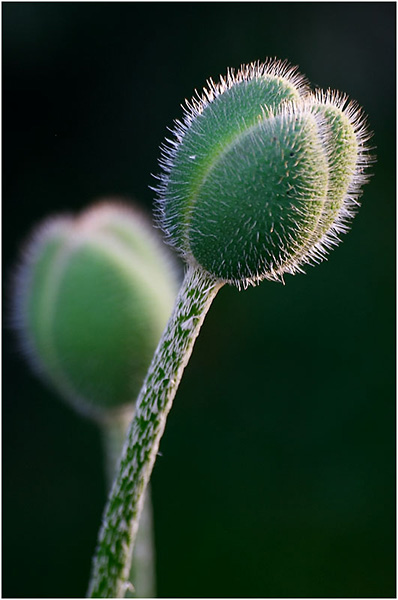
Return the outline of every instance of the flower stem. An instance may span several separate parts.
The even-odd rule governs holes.
[[[134,551],[128,581],[134,581],[134,586],[126,593],[126,597],[147,598],[154,598],[156,594],[155,555],[153,525],[153,514],[150,490],[148,484],[143,508],[139,523]],[[106,478],[109,492],[116,475],[128,428],[134,414],[134,409],[126,413],[106,419],[101,425],[103,438]]]
[[[224,282],[213,277],[198,267],[189,266],[174,309],[156,351],[136,404],[136,412],[128,433],[121,460],[118,474],[112,488],[105,512],[96,553],[93,562],[92,575],[88,592],[89,597],[123,598],[129,586],[128,579],[130,562],[144,500],[145,492],[152,470],[170,409],[185,367],[190,357],[195,340],[212,301]]]

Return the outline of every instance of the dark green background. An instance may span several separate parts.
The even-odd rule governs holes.
[[[5,314],[3,432],[3,597],[73,597],[85,595],[91,559],[105,498],[100,437],[94,425],[80,419],[29,373],[9,327],[8,289],[20,244],[33,225],[53,211],[78,210],[103,195],[127,195],[152,210],[151,173],[157,173],[158,147],[173,119],[181,116],[180,103],[228,67],[269,56],[290,59],[315,85],[340,89],[359,101],[368,112],[378,159],[371,182],[364,190],[363,205],[345,242],[319,267],[307,269],[307,276],[287,277],[285,286],[267,282],[244,292],[222,288],[207,318],[172,409],[153,477],[159,595],[165,597],[388,597],[395,596],[395,170],[395,3],[3,3],[3,217]]]

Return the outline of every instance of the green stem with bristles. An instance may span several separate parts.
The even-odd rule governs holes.
[[[147,598],[154,598],[156,594],[155,556],[153,522],[153,512],[149,485],[148,485],[142,513],[140,517],[137,535],[128,581],[132,585],[126,592],[126,597]],[[109,492],[116,476],[120,458],[127,432],[128,426],[132,419],[133,413],[125,416],[108,419],[101,425],[103,436],[106,479]]]
[[[149,481],[169,412],[185,367],[191,355],[194,343],[210,305],[224,282],[210,275],[199,267],[189,266],[173,312],[156,351],[136,404],[136,411],[125,442],[117,476],[114,482],[105,511],[97,548],[93,562],[92,575],[88,593],[90,597],[118,598],[124,596],[128,588],[129,569],[140,517],[143,508],[146,488]]]

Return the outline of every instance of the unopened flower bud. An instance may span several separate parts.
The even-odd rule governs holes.
[[[242,67],[236,74],[232,70],[216,85],[211,79],[202,95],[188,102],[183,121],[176,123],[175,140],[168,140],[163,147],[160,163],[163,170],[157,190],[159,220],[168,240],[189,263],[198,265],[216,277],[239,287],[257,283],[263,279],[280,280],[285,273],[295,274],[305,263],[320,262],[329,248],[339,242],[339,234],[346,231],[361,192],[360,188],[366,179],[363,172],[368,161],[366,143],[368,137],[361,110],[341,94],[321,91],[311,92],[305,80],[295,69],[280,61],[270,61]]]
[[[27,246],[15,279],[14,293],[15,321],[21,342],[31,364],[58,392],[81,412],[100,419],[110,413],[131,406],[137,395],[150,360],[172,308],[177,288],[177,280],[167,251],[155,234],[149,221],[138,212],[124,205],[113,203],[99,203],[75,218],[60,216],[47,220],[37,228]]]

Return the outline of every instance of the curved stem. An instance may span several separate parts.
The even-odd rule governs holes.
[[[212,301],[224,282],[214,278],[198,267],[190,266],[187,272],[174,309],[156,351],[136,404],[136,412],[128,433],[121,460],[118,475],[115,481],[106,507],[96,553],[93,563],[92,575],[88,595],[92,597],[123,597],[128,587],[129,567],[140,516],[143,505],[146,487],[150,477],[170,409],[185,367],[191,354],[195,340]]]
[[[134,580],[134,586],[126,593],[126,597],[147,598],[155,598],[155,591],[156,587],[154,537],[153,530],[153,512],[149,485],[148,485],[142,513],[140,517],[138,531],[128,579],[130,583]],[[110,490],[116,475],[129,424],[134,416],[133,410],[125,414],[108,419],[101,424],[105,455],[105,468],[108,490]]]

